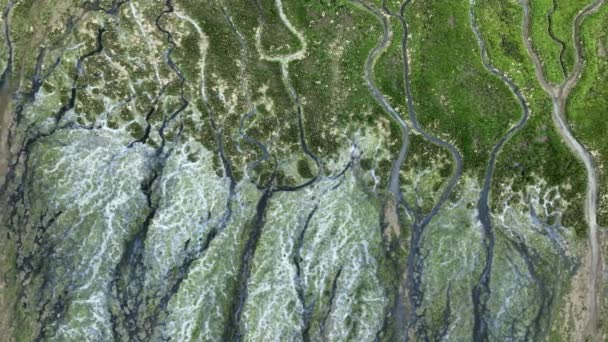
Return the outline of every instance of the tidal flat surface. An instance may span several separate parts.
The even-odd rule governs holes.
[[[0,0],[0,341],[608,341],[608,287],[605,264],[608,253],[608,7],[605,0],[164,0]]]

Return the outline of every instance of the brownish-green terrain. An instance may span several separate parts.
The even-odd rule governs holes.
[[[608,341],[608,81],[608,0],[0,0],[0,341]]]

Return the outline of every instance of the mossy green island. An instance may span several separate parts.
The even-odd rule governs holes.
[[[608,3],[597,0],[0,0],[0,341],[608,341],[608,79]]]

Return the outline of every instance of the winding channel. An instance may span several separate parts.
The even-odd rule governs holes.
[[[403,198],[400,187],[400,170],[405,161],[409,144],[409,128],[407,124],[391,105],[385,97],[380,91],[373,80],[373,68],[380,56],[385,52],[388,47],[392,34],[389,30],[389,25],[387,17],[380,13],[377,9],[366,3],[358,0],[350,0],[354,3],[359,5],[376,16],[381,21],[383,28],[383,33],[378,43],[369,54],[365,63],[364,77],[369,90],[373,97],[380,105],[400,127],[402,143],[397,159],[393,162],[389,182],[388,191],[393,194],[397,202],[401,202]]]
[[[492,65],[489,59],[486,44],[477,24],[474,10],[475,0],[470,0],[470,8],[469,15],[471,26],[477,41],[480,48],[481,60],[484,68],[505,83],[513,94],[518,100],[522,108],[522,115],[518,123],[511,127],[506,133],[492,149],[490,155],[490,159],[485,173],[483,186],[477,204],[478,218],[482,226],[484,235],[483,240],[486,261],[477,284],[473,287],[472,292],[474,322],[473,339],[476,341],[481,341],[488,340],[488,323],[485,316],[487,309],[487,302],[490,296],[490,285],[493,259],[494,241],[494,232],[492,226],[491,214],[489,204],[490,201],[489,194],[497,156],[505,143],[514,135],[524,127],[529,118],[529,109],[521,92],[513,81]]]
[[[402,47],[403,75],[404,83],[404,90],[406,97],[408,109],[408,115],[414,129],[421,134],[423,138],[438,146],[445,148],[449,151],[456,165],[455,170],[436,204],[431,210],[423,219],[419,221],[418,226],[425,227],[438,212],[456,186],[462,175],[463,169],[463,160],[461,155],[457,148],[452,144],[448,142],[430,134],[424,130],[418,122],[417,115],[415,111],[413,98],[411,88],[409,61],[407,53],[408,27],[406,20],[405,11],[406,7],[411,3],[411,0],[407,0],[402,3],[399,15],[391,14],[399,20],[402,26],[403,34],[401,43]],[[385,11],[388,11],[385,5]]]
[[[426,140],[449,151],[456,165],[453,173],[448,183],[444,188],[438,200],[426,216],[417,218],[412,227],[410,242],[410,251],[408,255],[405,287],[409,303],[408,314],[408,330],[420,330],[426,336],[424,326],[418,326],[419,315],[416,313],[422,301],[423,294],[420,288],[423,265],[423,259],[420,255],[420,245],[424,229],[439,211],[456,186],[462,175],[463,169],[463,160],[457,148],[448,142],[434,136],[425,131],[417,120],[411,88],[409,61],[407,53],[408,27],[405,17],[405,10],[412,0],[403,1],[398,14],[390,12],[384,0],[382,6],[385,15],[371,5],[358,1],[354,1],[376,16],[383,26],[383,33],[379,42],[368,56],[365,66],[365,79],[372,96],[393,119],[400,125],[403,142],[398,156],[392,166],[388,190],[402,203],[404,202],[401,192],[399,180],[399,174],[401,167],[405,161],[409,140],[409,129],[407,124],[388,102],[376,86],[373,80],[373,66],[381,54],[386,51],[392,38],[388,17],[394,17],[398,19],[403,31],[401,46],[403,68],[404,92],[407,104],[408,115],[413,127]],[[403,298],[399,298],[397,305],[401,305]],[[405,333],[404,337],[407,341],[409,333]],[[396,312],[403,314],[402,309]]]
[[[304,35],[300,32],[292,25],[284,11],[282,0],[275,0],[275,5],[279,13],[279,16],[282,22],[289,31],[298,38],[301,48],[293,53],[284,55],[269,55],[264,52],[262,47],[261,40],[262,30],[260,26],[256,31],[256,47],[261,59],[272,62],[279,62],[283,81],[289,95],[296,108],[298,130],[299,132],[299,141],[304,154],[315,162],[317,170],[317,174],[312,178],[313,182],[317,180],[322,171],[322,164],[320,158],[313,153],[309,148],[305,138],[305,134],[303,124],[303,108],[301,104],[300,99],[295,89],[292,84],[289,73],[289,63],[296,60],[300,60],[306,57],[307,51],[307,43]]]
[[[282,1],[276,0],[275,4],[282,22],[300,41],[301,47],[298,51],[285,55],[273,56],[265,54],[261,47],[261,28],[256,29],[256,47],[261,59],[272,62],[278,62],[280,65],[283,83],[297,110],[297,120],[300,145],[304,153],[315,162],[318,174],[303,183],[295,186],[285,186],[275,185],[277,166],[275,161],[275,168],[270,180],[262,189],[262,194],[256,206],[256,213],[246,231],[247,235],[237,277],[235,296],[230,307],[229,317],[223,335],[223,340],[240,341],[246,338],[242,323],[243,309],[249,295],[248,285],[252,270],[252,264],[263,229],[266,222],[265,215],[273,195],[280,192],[294,192],[313,185],[321,177],[322,167],[320,158],[310,151],[306,142],[303,124],[303,109],[297,93],[291,82],[288,68],[290,62],[304,58],[307,52],[306,41],[303,35],[291,24],[284,11]],[[297,275],[295,279],[299,299],[304,308],[303,317],[304,326],[302,332],[302,339],[309,340],[308,325],[310,317],[309,306],[305,303],[303,285],[301,281],[299,260],[295,257],[294,264]],[[255,115],[255,108],[242,117],[240,124],[240,134],[246,141],[259,147],[263,153],[262,159],[253,162],[252,167],[265,160],[269,157],[268,149],[260,142],[247,136],[243,131],[243,122]],[[300,234],[296,244],[301,246],[310,219],[316,210],[316,206],[309,216]]]
[[[597,338],[599,290],[598,292],[600,277],[598,276],[602,271],[602,264],[600,258],[600,238],[598,233],[597,214],[597,199],[599,191],[599,181],[598,172],[589,150],[576,139],[569,128],[566,117],[566,103],[571,90],[575,87],[582,73],[584,62],[582,55],[582,47],[580,33],[581,25],[585,18],[597,12],[605,2],[605,0],[597,0],[589,4],[575,16],[572,25],[572,39],[575,51],[575,63],[572,71],[560,85],[550,84],[545,77],[542,62],[533,47],[530,35],[530,9],[528,0],[521,0],[524,16],[522,32],[522,38],[527,51],[534,64],[536,77],[545,92],[551,97],[553,105],[552,116],[553,121],[561,137],[575,155],[584,165],[587,176],[587,184],[585,204],[585,220],[589,228],[589,241],[591,249],[590,272],[588,282],[588,304],[589,316],[585,333]]]
[[[461,155],[457,148],[452,144],[428,133],[423,129],[418,121],[415,110],[411,87],[409,60],[407,50],[407,44],[409,31],[405,11],[411,0],[404,0],[401,5],[399,15],[391,14],[386,5],[386,1],[383,1],[383,9],[398,19],[401,24],[403,33],[401,43],[403,69],[404,91],[406,98],[409,118],[414,129],[426,140],[440,147],[447,149],[455,163],[455,168],[448,183],[444,188],[438,200],[427,215],[413,225],[412,230],[412,239],[408,259],[407,272],[408,283],[407,285],[411,310],[415,313],[421,301],[422,293],[420,286],[421,280],[419,275],[422,274],[423,264],[423,258],[420,258],[420,243],[424,229],[438,212],[454,190],[462,176],[463,170],[463,160]],[[449,310],[449,289],[446,294],[447,300],[446,310]],[[414,314],[411,324],[415,325],[417,320]],[[447,322],[449,319],[449,315],[443,319]]]

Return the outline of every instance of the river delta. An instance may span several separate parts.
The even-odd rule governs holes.
[[[608,7],[603,0],[164,0],[0,0],[0,341],[603,341],[608,339],[608,291],[605,262],[608,251],[608,138]]]

